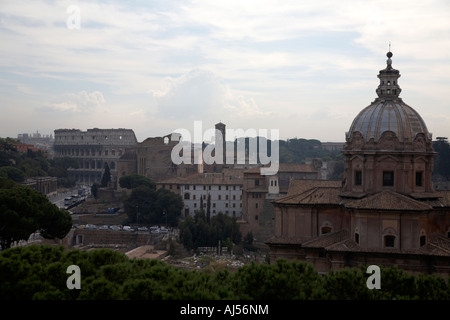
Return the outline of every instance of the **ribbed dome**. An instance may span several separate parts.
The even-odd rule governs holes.
[[[376,91],[378,98],[370,105],[361,111],[354,120],[347,135],[347,141],[351,140],[354,133],[359,132],[366,143],[373,139],[373,142],[377,143],[385,132],[389,131],[394,133],[400,143],[413,143],[417,134],[422,133],[425,139],[431,142],[431,136],[421,116],[412,108],[403,102],[399,96],[401,89],[398,84],[398,80],[400,76],[399,71],[393,68],[391,57],[394,55],[390,52],[386,53],[388,58],[386,68],[380,71],[378,75],[380,82]]]
[[[384,132],[389,131],[394,132],[400,142],[413,142],[418,133],[423,133],[427,139],[432,139],[429,133],[425,123],[419,114],[411,107],[404,103],[399,99],[383,101],[378,99],[361,111],[353,121],[348,134],[350,135],[355,132],[360,132],[364,140],[368,141],[373,138],[375,143],[379,140]]]

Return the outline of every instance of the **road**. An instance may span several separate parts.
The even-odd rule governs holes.
[[[52,203],[56,205],[60,208],[63,208],[64,206],[64,199],[69,196],[74,194],[78,194],[78,187],[74,188],[65,190],[67,191],[58,192],[58,193],[54,195],[48,196],[48,198]]]

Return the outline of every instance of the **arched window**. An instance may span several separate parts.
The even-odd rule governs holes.
[[[333,228],[332,224],[328,221],[325,221],[321,224],[320,229],[320,235],[321,235],[333,232]]]
[[[190,194],[189,193],[185,193],[184,195],[184,199],[187,200],[191,199],[190,198]]]
[[[321,228],[321,232],[322,234],[331,233],[332,228],[327,226]]]

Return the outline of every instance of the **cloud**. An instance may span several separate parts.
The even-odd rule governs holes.
[[[164,85],[161,89],[153,89],[149,91],[153,105],[157,107],[157,115],[167,118],[174,119],[203,119],[213,117],[220,117],[231,113],[238,117],[242,117],[263,114],[259,109],[254,99],[246,97],[242,94],[234,92],[224,80],[210,71],[195,69],[176,78],[165,78]]]
[[[105,99],[102,93],[98,91],[94,91],[90,93],[88,93],[84,90],[77,93],[66,93],[55,98],[50,103],[45,103],[42,108],[43,110],[52,111],[72,113],[89,113],[95,111],[101,107],[105,104]]]

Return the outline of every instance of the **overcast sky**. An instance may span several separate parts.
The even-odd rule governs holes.
[[[376,98],[377,73],[386,66],[386,53],[391,42],[393,66],[401,72],[399,83],[403,100],[421,114],[433,136],[450,136],[450,1],[321,1],[210,0],[190,1],[155,0],[151,1],[36,1],[0,0],[0,137],[17,137],[17,133],[51,133],[58,128],[132,128],[140,142],[150,137],[166,135],[181,127],[193,132],[194,121],[202,121],[204,131],[220,121],[232,129],[278,129],[280,138],[314,138],[323,141],[343,141],[354,117]],[[79,11],[79,30],[77,22],[77,7]]]

